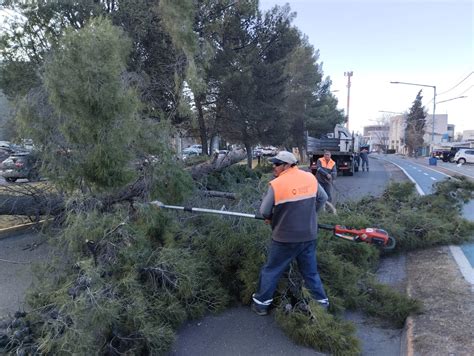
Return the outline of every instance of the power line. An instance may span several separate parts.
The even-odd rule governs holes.
[[[472,88],[474,87],[474,85],[471,85],[471,86],[467,88],[464,92],[460,93],[460,95],[462,95],[468,91]]]
[[[450,89],[441,93],[437,94],[438,95],[442,95],[449,92],[450,91],[456,88],[457,87],[467,79],[474,73],[474,71],[471,72],[463,79],[457,84]]]

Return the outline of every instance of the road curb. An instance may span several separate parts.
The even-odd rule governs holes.
[[[414,338],[413,334],[414,326],[415,322],[413,316],[408,316],[405,322],[402,332],[400,350],[400,356],[414,356],[414,347],[413,342]],[[407,273],[407,286],[406,291],[407,295],[411,298],[411,287]]]

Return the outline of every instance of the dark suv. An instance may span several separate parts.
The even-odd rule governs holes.
[[[471,147],[450,147],[452,148],[448,151],[443,151],[442,156],[442,160],[445,162],[454,162],[454,157],[459,150],[465,148],[463,149],[468,149]]]
[[[0,164],[0,175],[4,177],[7,182],[14,182],[18,179],[25,178],[31,181],[39,181],[39,160],[37,154],[30,152],[17,152],[12,154]]]

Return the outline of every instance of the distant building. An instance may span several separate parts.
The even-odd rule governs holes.
[[[371,151],[376,151],[385,152],[389,146],[389,125],[371,125],[369,126],[365,126],[363,130],[364,142],[370,145]]]
[[[397,153],[407,154],[407,150],[405,146],[405,130],[406,126],[405,115],[398,115],[390,118],[389,127],[389,144],[388,142],[389,149],[393,150]]]
[[[448,124],[447,129],[448,139],[449,137],[448,142],[450,142],[454,141],[455,137],[455,125],[451,124]]]
[[[440,146],[447,142],[452,142],[454,139],[454,125],[448,125],[448,114],[436,114],[433,122],[433,115],[427,115],[423,139],[424,139],[424,147],[422,147],[422,153],[427,156],[435,146]],[[406,148],[405,137],[406,119],[405,115],[398,115],[390,118],[389,141],[389,149],[393,149],[396,153],[407,154],[408,149]]]
[[[462,134],[462,140],[465,141],[474,141],[474,130],[464,130]]]
[[[433,115],[427,115],[426,119],[424,141],[428,146],[432,147],[434,145],[443,143],[443,136],[448,133],[448,114],[435,114],[434,126],[433,123]],[[451,137],[451,141],[454,137],[454,133]]]

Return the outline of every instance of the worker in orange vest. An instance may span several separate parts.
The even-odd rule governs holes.
[[[266,315],[273,300],[273,294],[277,287],[278,281],[293,260],[297,261],[299,270],[304,279],[305,285],[312,297],[326,310],[330,305],[317,270],[316,249],[317,227],[317,213],[327,200],[327,195],[323,189],[318,189],[318,183],[313,174],[300,170],[297,166],[297,160],[291,152],[282,151],[269,160],[273,163],[273,173],[276,178],[271,181],[269,188],[260,206],[260,212],[272,228],[272,239],[266,264],[261,270],[257,292],[252,295],[252,310],[259,315]]]
[[[331,152],[326,150],[323,157],[319,158],[317,162],[316,175],[319,184],[323,187],[326,192],[328,196],[328,201],[333,203],[332,195],[333,187],[333,182],[337,175],[337,168],[335,162],[331,158]]]

